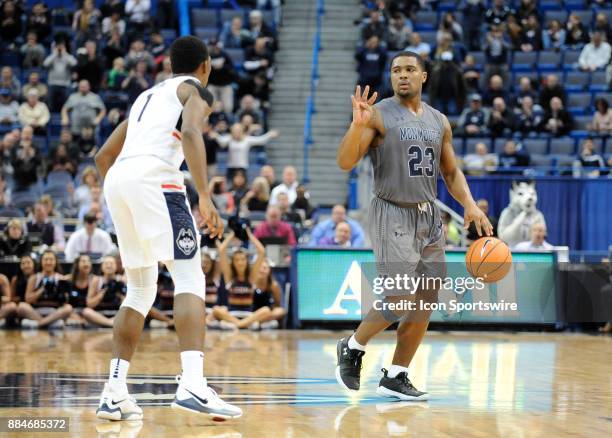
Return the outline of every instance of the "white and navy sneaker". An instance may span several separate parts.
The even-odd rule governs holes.
[[[207,415],[215,419],[225,420],[238,418],[242,416],[242,410],[222,400],[214,390],[210,386],[205,386],[196,389],[189,387],[181,382],[180,375],[176,379],[179,384],[176,394],[175,399],[171,405],[171,408],[185,410],[194,413]]]
[[[357,349],[350,349],[348,346],[348,338],[343,338],[337,342],[337,366],[335,372],[336,379],[340,385],[349,390],[359,390],[360,386],[360,376],[362,364],[362,358],[365,352]]]
[[[103,390],[98,408],[96,412],[96,416],[101,419],[112,420],[114,421],[125,420],[129,421],[142,420],[143,416],[143,411],[137,404],[135,399],[128,394],[119,395],[112,391],[108,384],[106,383]]]
[[[410,381],[406,372],[401,372],[395,378],[388,377],[388,371],[384,367],[381,371],[385,374],[380,381],[376,393],[381,396],[395,398],[405,401],[426,401],[428,398],[428,393],[417,390]]]

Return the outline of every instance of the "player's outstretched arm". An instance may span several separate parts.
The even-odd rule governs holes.
[[[95,162],[100,175],[104,178],[106,174],[121,152],[127,133],[128,121],[126,119],[117,126],[95,156]]]
[[[338,149],[337,160],[339,166],[342,170],[349,171],[356,165],[367,152],[370,145],[379,131],[380,117],[378,109],[372,105],[376,102],[377,94],[376,92],[368,98],[369,88],[367,85],[361,94],[361,86],[356,87],[355,95],[351,96],[353,119],[349,128],[343,138]]]
[[[452,130],[448,120],[444,116],[445,129],[441,153],[440,162],[441,172],[447,187],[450,193],[464,208],[464,228],[467,229],[470,223],[474,221],[479,237],[484,233],[492,236],[493,228],[486,215],[477,206],[472,196],[464,174],[461,169],[457,166],[452,141]]]

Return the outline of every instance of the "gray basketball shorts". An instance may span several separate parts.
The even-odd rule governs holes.
[[[376,270],[379,277],[394,277],[399,276],[434,278],[443,279],[446,274],[445,254],[444,250],[445,240],[440,212],[433,202],[425,204],[423,209],[408,207],[400,207],[375,196],[371,203],[369,215],[369,230],[376,262]],[[404,291],[387,291],[384,295],[404,295]],[[436,282],[431,282],[427,284],[436,284]],[[433,292],[429,286],[429,292]]]

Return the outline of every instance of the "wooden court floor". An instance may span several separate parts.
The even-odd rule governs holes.
[[[142,424],[109,423],[98,421],[94,413],[102,385],[106,378],[111,340],[111,332],[66,330],[54,333],[43,331],[0,331],[0,416],[64,416],[70,418],[70,432],[64,436],[81,437],[364,437],[393,436],[474,437],[553,437],[562,436],[599,437],[612,436],[612,337],[566,334],[523,334],[468,332],[430,332],[414,360],[410,376],[416,386],[431,393],[430,402],[390,402],[375,395],[381,367],[389,365],[393,350],[393,332],[387,332],[369,345],[362,373],[362,391],[348,394],[338,386],[334,378],[336,339],[349,332],[313,331],[243,332],[239,333],[209,332],[206,343],[205,358],[206,374],[225,399],[242,407],[245,413],[240,420],[217,423],[173,411],[167,407],[175,393],[174,375],[179,372],[176,333],[164,330],[145,331],[130,370],[130,390],[144,408],[145,418]],[[26,434],[0,434],[4,436],[26,436]]]

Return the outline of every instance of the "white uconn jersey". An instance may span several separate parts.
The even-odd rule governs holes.
[[[181,141],[181,136],[178,125],[183,110],[183,106],[177,97],[177,87],[186,80],[193,80],[199,83],[197,78],[185,75],[168,79],[141,93],[135,101],[130,111],[126,139],[118,160],[144,155],[157,157],[178,170],[184,159]]]

